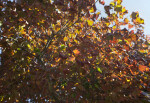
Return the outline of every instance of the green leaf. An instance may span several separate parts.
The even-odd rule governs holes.
[[[36,53],[40,52],[40,49],[39,48],[34,48],[34,52],[38,52]]]
[[[0,21],[0,26],[2,26],[2,21]]]
[[[21,48],[17,48],[17,50],[21,50]]]
[[[102,72],[102,71],[99,66],[97,69],[101,74]]]
[[[67,47],[63,44],[61,45],[60,46],[61,51],[62,50],[66,48]]]

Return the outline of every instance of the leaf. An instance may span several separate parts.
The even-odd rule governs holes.
[[[60,46],[61,51],[62,50],[66,48],[67,47],[63,44],[61,45]]]
[[[90,13],[94,13],[95,12],[93,6],[90,10]]]
[[[113,7],[115,6],[115,2],[113,0],[110,4],[110,6],[114,6]]]
[[[128,13],[128,12],[125,8],[124,6],[122,9],[122,13]]]
[[[117,5],[120,5],[122,2],[122,0],[117,0]]]
[[[126,17],[124,20],[125,25],[126,24],[130,23],[129,22],[129,21]]]
[[[2,26],[2,21],[0,21],[0,26]]]
[[[101,74],[102,72],[102,71],[99,66],[97,69]]]
[[[137,12],[132,12],[131,16],[129,16],[133,19],[137,19],[135,18],[139,17],[139,13]]]
[[[118,12],[122,12],[122,5],[116,5],[115,9],[114,10]]]
[[[91,20],[87,20],[89,26],[92,26],[94,22]]]
[[[133,41],[136,41],[137,40],[137,36],[134,34],[133,34],[130,36]]]
[[[68,38],[66,37],[64,37],[64,41],[68,41]]]
[[[21,50],[21,48],[17,48],[17,50]]]
[[[133,28],[135,26],[129,23],[128,26],[129,29]]]
[[[105,5],[105,1],[103,0],[104,1],[99,0],[99,3],[103,5]]]
[[[149,71],[149,67],[143,65],[139,65],[139,71],[144,72],[145,71]]]
[[[129,61],[128,60],[128,57],[126,57],[128,56],[124,57],[125,62]]]
[[[80,51],[76,49],[72,51],[74,52],[73,53],[76,55],[80,54]]]
[[[75,57],[73,56],[74,57],[70,57],[69,56],[68,61],[72,61],[71,62],[75,61]]]
[[[142,19],[139,17],[137,17],[136,20],[137,23],[140,24],[144,24],[144,19]]]
[[[27,44],[27,47],[30,49],[32,49],[30,45],[31,44]]]

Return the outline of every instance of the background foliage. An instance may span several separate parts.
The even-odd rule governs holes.
[[[149,78],[150,57],[149,48],[150,42],[143,33],[143,28],[144,20],[140,17],[138,12],[133,12],[129,18],[125,18],[128,12],[121,4],[123,0],[114,0],[109,5],[105,5],[105,1],[101,0],[26,0],[18,0],[17,2],[7,1],[1,1],[0,4],[0,47],[2,47],[2,64],[0,68],[0,98],[3,103],[4,101],[11,102],[23,102],[27,101],[40,102],[57,102],[55,103],[64,102],[66,103],[71,102],[87,102],[94,103],[92,102],[105,103],[123,103],[130,102],[135,103],[147,101],[141,94],[144,91],[149,92],[149,86],[150,76]],[[107,17],[102,17],[100,12],[97,11],[96,2],[97,2],[104,6]]]

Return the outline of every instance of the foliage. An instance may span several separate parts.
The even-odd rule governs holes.
[[[64,102],[85,102],[112,103],[143,102],[147,99],[141,96],[141,91],[149,91],[149,83],[150,79],[149,75],[150,59],[149,47],[150,43],[145,37],[143,33],[143,28],[144,20],[140,17],[138,12],[133,12],[129,18],[127,17],[128,11],[121,4],[123,0],[114,0],[107,6],[103,0],[26,0],[22,0],[21,4],[19,3],[9,1],[0,3],[0,26],[1,38],[0,45],[3,49],[1,57],[2,57],[2,64],[0,70],[0,98],[2,102],[6,101],[11,102],[24,102],[28,101],[39,102],[57,102],[55,103]],[[102,17],[95,4],[97,3],[103,5],[107,17]]]

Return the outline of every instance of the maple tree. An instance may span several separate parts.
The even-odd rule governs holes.
[[[55,103],[64,102],[80,102],[122,103],[130,102],[134,103],[146,101],[148,100],[140,95],[142,91],[150,91],[149,86],[150,76],[149,78],[150,56],[149,49],[150,41],[144,36],[143,28],[144,20],[140,17],[138,12],[133,12],[130,17],[126,16],[128,14],[128,10],[121,5],[122,0],[114,0],[109,5],[105,5],[105,0],[21,0],[19,2],[11,1],[6,1],[0,2],[0,31],[1,35],[0,47],[2,47],[2,52],[1,56],[2,60],[2,64],[0,68],[0,100],[10,102],[24,102],[28,101],[39,102],[57,102]],[[107,17],[102,17],[100,12],[97,11],[96,3],[103,5]]]

